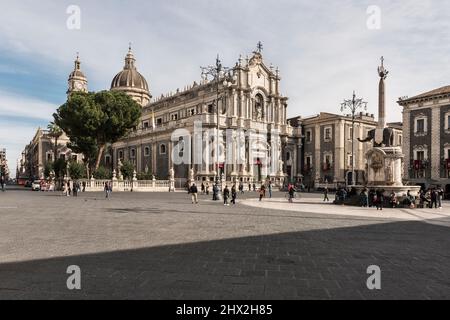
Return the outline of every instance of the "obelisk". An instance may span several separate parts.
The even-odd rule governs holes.
[[[389,72],[384,67],[384,57],[381,57],[381,66],[378,67],[378,73],[380,77],[379,88],[379,98],[378,125],[378,129],[384,129],[386,125],[385,115],[385,85],[384,80],[386,79]]]

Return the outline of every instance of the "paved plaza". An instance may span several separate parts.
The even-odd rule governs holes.
[[[274,199],[266,199],[260,204],[256,199],[257,193],[245,194],[236,206],[226,207],[201,195],[199,205],[192,205],[187,193],[113,193],[112,199],[106,200],[101,193],[86,193],[77,198],[62,197],[59,193],[47,193],[22,190],[9,190],[0,194],[0,299],[293,299],[450,299],[450,207],[447,202],[442,210],[423,209],[418,210],[390,209],[378,212],[374,209],[353,208],[323,204],[319,195],[303,194],[299,202],[288,204],[283,193],[276,193]],[[81,267],[81,290],[67,290],[67,270],[72,264]],[[366,283],[368,278],[367,269],[371,264],[381,268],[381,290],[368,290]]]

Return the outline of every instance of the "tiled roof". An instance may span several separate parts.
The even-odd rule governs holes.
[[[406,99],[407,100],[412,100],[424,98],[433,96],[446,94],[450,94],[450,85],[448,86],[446,86],[426,92],[416,96]]]

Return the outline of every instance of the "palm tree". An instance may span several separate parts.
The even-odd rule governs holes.
[[[63,130],[57,125],[53,122],[50,122],[47,128],[49,132],[49,136],[53,138],[54,140],[54,161],[56,161],[57,157],[58,145],[58,141],[59,137],[63,134]]]

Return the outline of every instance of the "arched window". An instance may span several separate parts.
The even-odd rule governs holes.
[[[132,159],[134,159],[136,156],[136,149],[131,149],[130,154]]]
[[[144,151],[144,155],[147,157],[150,156],[150,148],[149,147],[145,147]]]
[[[161,144],[160,147],[160,154],[166,154],[166,145],[165,144]]]

